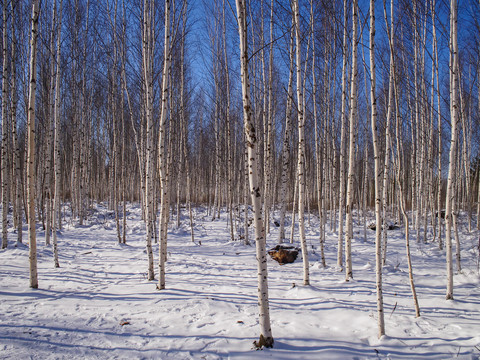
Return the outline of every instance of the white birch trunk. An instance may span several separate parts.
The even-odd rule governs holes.
[[[38,288],[37,257],[35,218],[35,184],[36,180],[35,171],[35,106],[36,84],[36,53],[38,33],[39,11],[39,0],[33,0],[32,7],[31,28],[30,51],[29,89],[28,100],[28,116],[27,131],[28,135],[27,160],[27,188],[28,210],[28,227],[29,249],[30,277],[30,288]]]
[[[62,11],[63,5],[63,0],[60,0],[57,33],[56,56],[55,60],[56,62],[55,85],[54,116],[54,192],[53,215],[53,245],[54,265],[57,269],[59,267],[57,230],[59,229],[59,220],[60,196],[61,174],[61,162],[60,139],[61,134],[60,123],[60,74],[61,38]]]
[[[22,184],[22,174],[21,170],[20,145],[17,134],[17,101],[18,103],[17,90],[16,55],[16,48],[17,44],[15,26],[17,20],[16,13],[16,5],[12,0],[11,5],[12,20],[11,23],[12,44],[11,57],[11,70],[12,82],[11,91],[12,105],[11,109],[13,146],[14,150],[13,163],[16,190],[15,193],[15,199],[11,199],[16,202],[16,219],[15,223],[17,228],[17,243],[22,243],[23,230],[22,191],[23,193]]]
[[[280,225],[278,243],[283,243],[285,236],[285,218],[287,201],[286,200],[287,195],[286,195],[288,176],[288,170],[290,154],[291,123],[292,109],[293,87],[294,57],[293,51],[294,33],[294,18],[292,15],[292,29],[290,32],[290,41],[289,54],[290,62],[288,86],[286,107],[285,124],[283,144],[281,163],[282,167],[280,189]]]
[[[244,0],[236,0],[236,4],[240,45],[241,78],[242,84],[243,113],[246,139],[247,143],[250,191],[254,210],[254,215],[256,246],[256,252],[258,267],[258,293],[260,337],[256,347],[273,347],[274,341],[271,330],[269,310],[268,287],[268,279],[266,249],[262,217],[260,188],[259,184],[256,152],[257,142],[257,136],[252,119],[252,110],[250,98],[250,89],[248,71],[248,51],[246,15],[246,5]]]
[[[145,197],[146,235],[146,246],[148,261],[148,280],[154,280],[154,271],[152,242],[152,224],[154,220],[153,203],[154,196],[153,191],[153,158],[153,96],[153,76],[152,72],[153,52],[154,47],[153,40],[154,38],[152,26],[152,5],[148,0],[144,0],[143,28],[142,45],[143,69],[144,73],[143,76],[145,91],[146,131],[146,160],[145,180],[146,184],[145,189]]]
[[[375,47],[375,0],[370,0],[370,75],[371,89],[370,93],[371,101],[371,126],[374,149],[375,173],[375,197],[376,233],[375,241],[376,269],[377,310],[378,334],[379,338],[385,335],[385,329],[383,299],[382,274],[381,232],[382,226],[381,215],[381,210],[382,200],[380,192],[380,158],[378,146],[377,113],[376,80]]]
[[[44,195],[46,203],[46,216],[45,243],[48,247],[51,243],[50,236],[51,238],[52,206],[52,194],[51,183],[53,178],[51,168],[52,150],[52,146],[54,134],[52,124],[54,116],[54,109],[55,105],[54,100],[54,90],[56,77],[55,74],[55,57],[52,55],[50,79],[50,87],[48,92],[49,108],[47,119],[45,119],[46,129],[46,141],[45,168],[45,174]],[[56,1],[53,3],[52,26],[50,36],[50,50],[53,55],[54,53],[55,42],[57,19],[57,6]]]
[[[8,83],[7,79],[8,77],[8,63],[7,50],[8,46],[7,41],[7,2],[3,0],[3,59],[2,82],[2,133],[1,156],[1,172],[2,184],[1,188],[2,198],[2,249],[7,248],[8,244],[8,221],[7,217],[9,209],[8,192],[9,194],[9,182],[8,159],[7,153],[8,143],[8,116],[7,101],[8,93],[7,89]]]
[[[453,272],[452,249],[452,242],[451,235],[453,217],[452,214],[452,201],[454,201],[454,190],[455,164],[457,141],[457,124],[458,120],[457,113],[458,108],[457,89],[457,68],[458,55],[457,32],[457,0],[450,0],[450,40],[449,44],[450,50],[450,106],[451,128],[451,134],[449,160],[449,165],[446,196],[446,211],[445,215],[446,225],[446,239],[445,237],[446,253],[447,280],[446,297],[447,300],[453,300]]]
[[[353,185],[355,158],[355,141],[356,129],[355,125],[357,106],[357,48],[358,14],[358,4],[357,0],[354,0],[352,7],[353,22],[352,29],[352,66],[350,92],[350,98],[349,141],[349,163],[347,181],[346,215],[346,222],[345,251],[345,266],[346,264],[345,280],[348,281],[353,277],[353,272],[351,254],[351,243],[353,235],[353,220],[352,216],[353,196]]]
[[[160,290],[165,289],[165,266],[167,251],[167,236],[168,212],[168,202],[167,198],[168,194],[168,160],[165,159],[166,127],[166,122],[168,109],[169,89],[169,82],[171,58],[170,35],[170,22],[171,4],[170,0],[165,0],[165,19],[164,50],[164,66],[162,74],[162,93],[161,103],[160,126],[158,138],[158,165],[161,190],[161,210],[159,232],[160,237],[159,256],[159,281],[156,287]]]
[[[339,180],[339,197],[338,238],[337,261],[337,265],[339,268],[343,268],[343,238],[344,236],[343,231],[344,226],[345,182],[345,149],[346,127],[346,113],[347,91],[347,50],[348,46],[347,41],[347,0],[343,0],[344,22],[342,56],[342,88],[341,111],[341,127],[340,150],[340,154],[339,165],[340,169]]]
[[[303,256],[303,281],[304,285],[309,285],[309,272],[308,251],[305,236],[305,221],[304,217],[305,197],[305,126],[302,85],[301,52],[301,43],[300,22],[299,7],[298,0],[293,0],[293,8],[295,19],[296,43],[296,69],[297,103],[298,125],[298,135],[299,139],[298,150],[298,162],[297,166],[298,186],[298,205],[299,227],[300,242]]]
[[[227,169],[226,169],[228,193],[227,195],[230,226],[230,233],[231,241],[235,240],[234,233],[233,206],[233,152],[231,128],[230,107],[231,109],[230,90],[229,61],[227,51],[227,43],[225,16],[226,8],[225,0],[223,0],[223,45],[225,66],[226,94],[226,118],[227,154],[228,157],[227,162]]]
[[[410,233],[408,216],[406,210],[406,197],[404,193],[402,182],[403,174],[401,167],[402,148],[400,136],[401,132],[398,111],[399,110],[397,94],[395,95],[396,109],[395,113],[396,123],[396,146],[397,150],[396,169],[396,180],[399,187],[399,194],[400,210],[402,214],[405,228],[405,240],[407,261],[409,273],[409,280],[415,309],[416,317],[420,317],[420,310],[418,300],[414,283],[412,263],[411,259],[409,233]],[[395,94],[397,92],[395,84]],[[392,49],[392,42],[390,46]]]
[[[438,150],[437,159],[438,157],[437,192],[437,211],[438,233],[438,239],[439,249],[443,250],[442,229],[441,204],[442,198],[442,137],[442,122],[441,103],[441,99],[439,77],[439,70],[438,47],[437,42],[436,31],[435,10],[436,6],[435,4],[436,0],[432,0],[432,22],[433,42],[435,49],[434,58],[435,56],[435,74],[437,86],[437,115],[438,147],[437,145]]]

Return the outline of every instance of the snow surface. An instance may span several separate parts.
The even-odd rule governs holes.
[[[416,284],[422,316],[415,318],[408,277],[403,230],[390,231],[387,264],[384,268],[384,290],[386,337],[377,339],[374,243],[374,232],[369,230],[367,242],[363,242],[363,226],[356,222],[353,248],[354,281],[344,282],[344,274],[336,268],[336,235],[327,227],[327,269],[321,267],[318,244],[318,220],[312,215],[307,231],[312,286],[303,286],[301,255],[294,264],[281,266],[269,258],[270,309],[275,343],[273,349],[253,350],[252,342],[258,339],[256,259],[254,246],[244,246],[240,241],[230,242],[226,214],[213,222],[204,208],[195,208],[195,244],[191,243],[186,218],[181,229],[170,228],[167,271],[167,290],[156,291],[156,282],[146,281],[145,232],[138,205],[129,207],[128,218],[127,245],[117,244],[113,215],[102,205],[97,205],[87,224],[83,226],[69,220],[59,235],[60,269],[53,268],[52,248],[44,245],[44,232],[38,227],[39,290],[30,289],[28,279],[28,246],[15,246],[16,233],[9,233],[10,247],[0,251],[0,359],[111,359],[339,359],[480,359],[480,281],[478,269],[478,231],[469,234],[463,222],[460,227],[463,273],[454,275],[454,301],[445,301],[445,257],[436,244],[416,244],[413,233],[411,244]],[[272,224],[267,247],[274,247],[278,229]],[[156,259],[159,246],[154,245]]]

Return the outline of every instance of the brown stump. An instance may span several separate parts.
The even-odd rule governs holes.
[[[268,249],[268,254],[281,265],[292,263],[296,260],[300,249],[289,245],[285,245],[279,244],[273,248],[269,250]]]

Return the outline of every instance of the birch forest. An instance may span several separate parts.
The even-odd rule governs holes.
[[[176,285],[168,269],[175,256],[170,240],[183,228],[182,242],[201,252],[207,245],[198,214],[202,208],[205,223],[222,223],[223,236],[215,240],[232,243],[240,249],[252,248],[255,306],[254,349],[275,348],[280,323],[270,312],[278,310],[278,298],[269,296],[269,280],[276,268],[267,252],[272,246],[299,246],[297,289],[322,288],[317,272],[333,270],[339,288],[360,285],[358,244],[367,244],[372,261],[371,304],[376,338],[389,334],[389,319],[396,310],[396,301],[383,299],[394,292],[385,288],[390,264],[404,262],[405,290],[402,294],[417,320],[432,308],[423,309],[417,295],[415,270],[421,266],[411,257],[426,248],[438,254],[441,264],[441,287],[443,305],[466,297],[457,294],[457,279],[462,273],[463,251],[476,254],[476,289],[479,285],[480,237],[480,1],[476,0],[101,0],[1,0],[1,171],[2,261],[9,263],[9,251],[28,247],[28,268],[23,269],[31,288],[41,290],[49,279],[37,264],[42,259],[61,276],[63,268],[71,264],[64,233],[89,227],[100,216],[96,209],[101,203],[113,224],[108,230],[110,242],[125,249],[139,241],[141,267],[146,280],[162,294]],[[138,226],[129,221],[133,205],[139,208]],[[140,240],[132,231],[135,225],[144,229]],[[401,249],[400,255],[391,255],[392,245]],[[421,280],[421,292],[429,287]],[[285,340],[280,340],[280,348],[285,350]]]

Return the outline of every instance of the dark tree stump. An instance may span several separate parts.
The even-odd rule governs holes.
[[[387,226],[387,230],[394,230],[399,229],[399,226],[395,223],[388,223]],[[370,230],[375,231],[376,229],[376,224],[375,222],[372,222],[367,226]],[[382,223],[382,227],[383,229],[383,225]]]
[[[268,249],[268,254],[281,265],[292,263],[296,260],[300,249],[290,245],[284,245],[280,244],[269,250]]]

